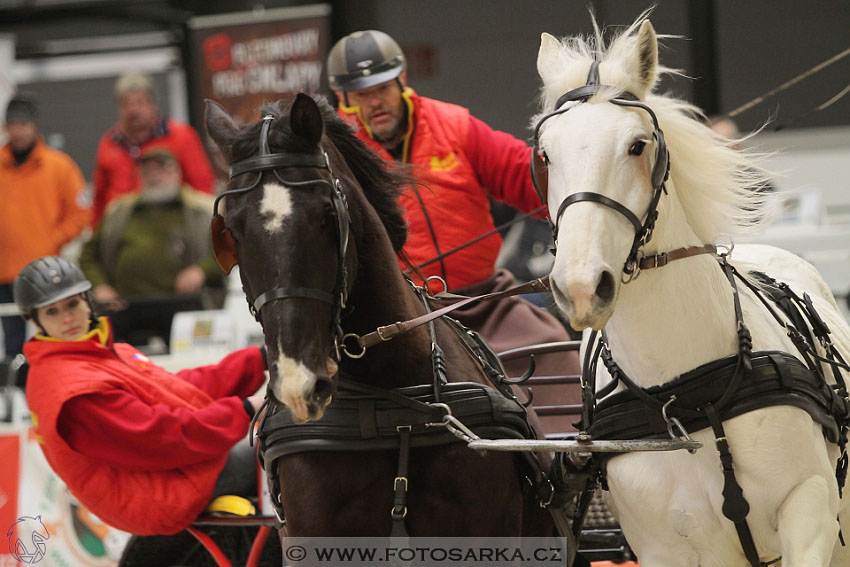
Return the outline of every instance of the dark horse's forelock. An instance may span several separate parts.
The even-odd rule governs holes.
[[[394,250],[399,251],[406,241],[407,229],[397,198],[404,188],[413,184],[414,180],[407,167],[391,164],[385,161],[354,135],[353,129],[340,118],[324,97],[316,96],[315,100],[322,114],[325,133],[341,154],[385,226]],[[269,132],[269,146],[273,152],[307,152],[313,149],[305,141],[294,135],[290,127],[288,117],[292,99],[284,99],[263,107],[260,115],[270,114],[276,117]],[[231,146],[232,161],[238,161],[256,154],[262,123],[258,122],[241,130]]]

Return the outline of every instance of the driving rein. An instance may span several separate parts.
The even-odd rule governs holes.
[[[262,326],[261,309],[272,301],[295,298],[320,300],[333,307],[332,326],[333,354],[339,361],[342,332],[340,322],[342,311],[346,306],[349,290],[348,273],[345,262],[350,236],[350,217],[346,198],[339,178],[334,175],[326,152],[309,155],[291,155],[270,152],[268,140],[269,130],[275,116],[267,115],[262,118],[259,151],[259,155],[232,164],[229,171],[230,180],[248,173],[259,173],[253,183],[244,187],[224,191],[216,197],[211,225],[211,235],[216,262],[224,273],[228,274],[237,263],[236,240],[227,226],[224,217],[218,213],[219,201],[226,196],[246,193],[258,187],[265,171],[272,171],[283,186],[298,188],[320,184],[328,188],[334,215],[337,220],[338,254],[336,282],[332,291],[301,287],[277,287],[262,293],[252,300],[246,296],[251,314]],[[327,170],[333,181],[319,177],[305,181],[295,182],[285,180],[279,175],[278,169],[306,168]]]

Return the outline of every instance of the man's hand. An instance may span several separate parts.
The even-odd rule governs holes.
[[[205,281],[205,275],[203,269],[199,266],[194,264],[181,270],[177,275],[174,286],[175,291],[179,294],[193,294],[199,292]]]
[[[123,300],[115,289],[110,284],[99,284],[93,288],[92,293],[95,302],[105,305],[110,311],[119,311],[125,309],[127,305],[126,301]]]

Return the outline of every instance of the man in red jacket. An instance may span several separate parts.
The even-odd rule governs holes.
[[[217,364],[170,374],[131,346],[113,342],[108,318],[94,318],[89,293],[91,286],[77,266],[58,256],[45,256],[23,267],[14,284],[15,300],[21,312],[35,323],[40,332],[23,346],[30,366],[26,391],[34,429],[49,464],[84,505],[108,525],[139,535],[173,534],[187,527],[206,507],[214,496],[234,493],[245,497],[256,493],[256,467],[252,450],[245,441],[250,422],[263,399],[253,395],[264,382],[266,364],[260,348],[250,347],[232,353]]]
[[[497,233],[453,252],[449,252],[495,229],[490,207],[490,197],[528,213],[541,205],[530,179],[531,148],[509,134],[494,130],[462,107],[417,95],[407,84],[404,55],[396,42],[384,32],[369,30],[351,33],[337,42],[330,52],[327,64],[329,82],[339,101],[339,113],[358,129],[357,135],[386,160],[412,165],[420,186],[409,188],[401,197],[408,225],[408,236],[404,251],[414,267],[429,262],[418,270],[422,276],[440,276],[452,292],[467,295],[478,295],[509,288],[515,282],[510,272],[495,267],[503,238]],[[518,346],[570,339],[564,328],[552,315],[524,300],[511,298],[494,303],[486,303],[451,314],[467,326],[479,332],[497,353]],[[562,374],[579,365],[572,352],[556,365]]]
[[[115,92],[119,117],[118,122],[103,135],[98,145],[93,182],[94,195],[92,227],[96,228],[107,206],[114,198],[139,188],[138,161],[144,150],[151,146],[166,147],[176,156],[183,173],[183,182],[200,192],[213,193],[215,179],[213,171],[199,136],[190,125],[171,119],[162,118],[157,104],[154,83],[150,76],[137,72],[127,72],[116,81]]]

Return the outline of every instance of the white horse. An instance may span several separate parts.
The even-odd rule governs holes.
[[[541,114],[536,117],[538,149],[548,171],[548,207],[556,226],[557,253],[550,279],[556,301],[575,329],[605,329],[612,356],[624,373],[643,388],[661,385],[700,365],[740,353],[733,290],[716,254],[695,249],[663,267],[633,271],[633,261],[674,250],[720,243],[750,230],[759,195],[749,188],[759,177],[750,158],[717,141],[712,132],[695,118],[696,109],[684,102],[651,93],[659,73],[671,71],[658,65],[657,36],[645,15],[606,46],[598,29],[594,38],[568,38],[563,43],[547,33],[543,35],[536,66],[543,82]],[[734,461],[734,472],[750,507],[746,520],[761,563],[781,558],[783,567],[850,567],[849,550],[838,542],[839,522],[850,545],[850,515],[839,497],[835,473],[839,451],[805,410],[785,404],[747,412],[722,423]],[[722,513],[724,476],[711,427],[690,433],[704,445],[698,452],[628,453],[609,459],[605,471],[613,510],[643,567],[749,567],[735,525]],[[801,297],[806,291],[830,328],[838,351],[850,354],[850,331],[824,281],[810,265],[790,253],[768,246],[737,246],[729,261],[743,273],[753,267],[790,284]],[[737,281],[744,323],[751,329],[754,351],[779,350],[801,358],[792,342],[748,287]],[[642,245],[636,238],[657,193],[658,216],[651,239]],[[664,191],[659,190],[666,170],[663,153],[658,152],[660,132],[666,140],[671,167]],[[612,379],[599,363],[599,388]],[[604,85],[561,96],[596,80]],[[639,246],[639,255],[629,258],[631,250]]]

